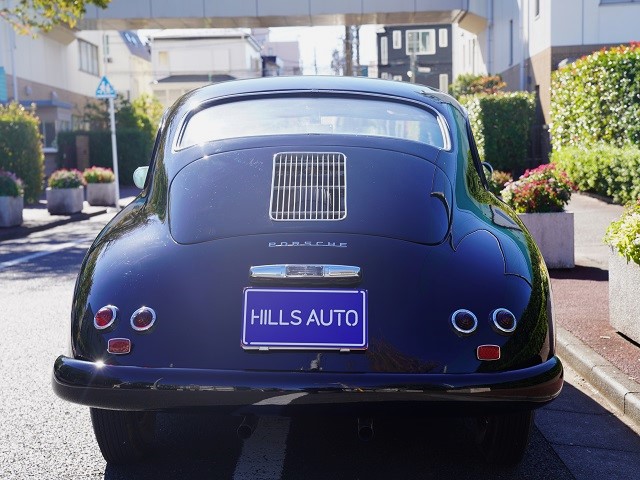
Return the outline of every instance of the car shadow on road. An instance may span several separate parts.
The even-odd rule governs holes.
[[[500,468],[487,465],[475,445],[473,419],[423,418],[408,417],[376,418],[374,422],[375,437],[369,442],[358,440],[356,433],[356,420],[350,417],[340,418],[305,417],[292,419],[286,436],[286,454],[279,478],[312,480],[369,478],[436,479],[445,478],[468,479],[572,479],[631,478],[640,450],[640,438],[615,416],[571,384],[567,383],[558,399],[537,411],[529,447],[522,462],[514,468]],[[235,434],[240,418],[203,413],[198,415],[190,414],[160,414],[154,456],[143,462],[129,467],[108,465],[103,476],[107,480],[188,478],[192,479],[233,478],[238,462],[255,461],[255,475],[240,478],[264,478],[268,449],[253,449],[256,458],[248,459],[242,443]],[[281,431],[263,431],[267,442],[285,444]]]

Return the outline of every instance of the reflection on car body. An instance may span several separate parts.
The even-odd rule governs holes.
[[[375,415],[455,415],[477,417],[479,444],[490,462],[517,463],[526,449],[534,409],[556,398],[562,386],[562,366],[555,354],[552,306],[548,274],[538,249],[514,213],[488,191],[465,111],[450,96],[424,86],[369,79],[326,77],[285,77],[219,83],[188,93],[164,114],[142,193],[107,225],[89,249],[78,278],[71,315],[71,350],[55,361],[53,386],[58,396],[90,407],[95,433],[103,455],[110,463],[137,460],[153,440],[156,410],[224,409],[240,415],[280,414],[353,415],[363,437],[371,437]],[[256,423],[246,418],[239,431],[246,438]]]

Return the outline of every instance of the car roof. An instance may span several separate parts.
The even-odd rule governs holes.
[[[448,104],[460,109],[458,102],[449,95],[428,86],[395,81],[361,77],[319,76],[283,76],[281,77],[266,77],[222,82],[205,86],[191,92],[183,97],[183,101],[178,103],[175,107],[197,104],[225,97],[264,93],[287,92],[335,92],[361,94],[383,95],[404,98],[432,105],[443,104]]]

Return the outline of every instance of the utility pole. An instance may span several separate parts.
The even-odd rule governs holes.
[[[352,29],[350,25],[345,25],[344,55],[345,59],[344,76],[353,76],[353,36]]]

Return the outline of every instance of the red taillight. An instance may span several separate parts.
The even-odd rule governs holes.
[[[141,307],[132,314],[131,321],[131,325],[134,330],[139,331],[146,331],[150,329],[154,324],[156,319],[156,315],[154,310],[148,307]]]
[[[94,319],[94,327],[99,330],[104,330],[112,326],[115,321],[117,317],[118,309],[112,305],[108,305],[103,307],[95,314]]]
[[[131,340],[124,338],[113,338],[108,340],[108,345],[107,349],[108,353],[113,354],[126,354],[130,353],[131,349]]]
[[[492,320],[494,328],[498,333],[506,334],[510,334],[514,332],[517,326],[517,321],[515,315],[510,311],[504,308],[497,308],[492,314]]]
[[[464,309],[459,309],[452,314],[451,319],[451,323],[454,329],[460,334],[464,335],[468,335],[474,332],[478,326],[478,322],[476,317],[473,313],[468,310]]]
[[[482,345],[477,347],[477,359],[485,361],[492,361],[499,360],[501,355],[500,351],[500,347],[496,345]]]

